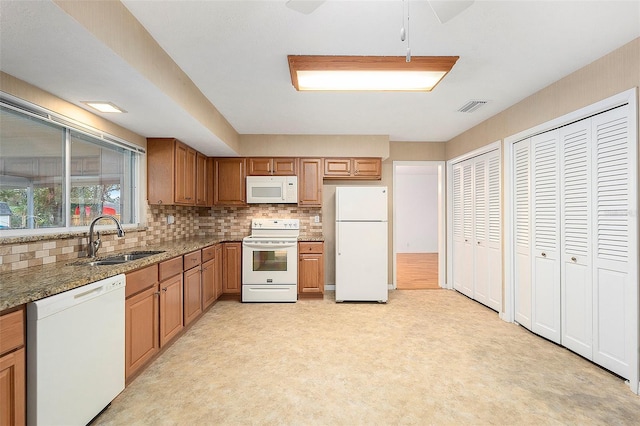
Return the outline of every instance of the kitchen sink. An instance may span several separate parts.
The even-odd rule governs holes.
[[[165,251],[133,251],[133,252],[117,255],[106,257],[102,259],[95,260],[88,262],[83,260],[69,264],[75,266],[103,266],[116,265],[121,264],[140,259],[150,256],[162,253]]]

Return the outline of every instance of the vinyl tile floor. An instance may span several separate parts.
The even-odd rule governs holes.
[[[597,424],[636,425],[640,423],[640,397],[632,393],[622,379],[563,348],[540,338],[519,326],[501,321],[495,312],[455,292],[446,290],[390,291],[389,303],[334,303],[334,293],[328,292],[323,300],[303,300],[293,304],[244,304],[233,301],[219,301],[139,376],[112,402],[111,406],[94,421],[94,425],[276,425],[527,424]]]

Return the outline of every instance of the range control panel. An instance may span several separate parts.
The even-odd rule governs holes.
[[[267,230],[299,230],[299,219],[252,219],[252,224],[251,226],[252,230],[260,229]]]

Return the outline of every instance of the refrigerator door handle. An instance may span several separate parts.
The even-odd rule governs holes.
[[[340,248],[340,223],[336,223],[336,228],[337,230],[336,235],[336,239],[337,255],[341,255]]]

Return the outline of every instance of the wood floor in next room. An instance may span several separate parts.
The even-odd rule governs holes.
[[[631,392],[623,380],[563,348],[534,335],[523,328],[500,320],[495,312],[451,290],[390,291],[389,303],[335,303],[333,293],[326,294],[324,300],[306,300],[291,304],[244,304],[233,301],[220,301],[124,390],[96,421],[95,425],[204,425],[281,424],[285,425],[490,424],[595,424],[638,425],[640,398]]]
[[[396,285],[398,289],[406,290],[425,289],[439,289],[438,280],[438,253],[396,253],[396,266],[397,270],[396,279]]]

